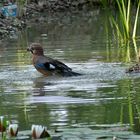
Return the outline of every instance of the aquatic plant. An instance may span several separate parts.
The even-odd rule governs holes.
[[[18,132],[18,124],[10,124],[8,129],[9,133],[10,136],[13,137],[17,136]]]
[[[138,19],[138,15],[140,6],[140,0],[139,0],[136,14],[135,19],[133,31],[132,38],[135,38],[136,36],[136,32]]]
[[[8,122],[4,116],[0,116],[0,129],[2,140],[6,140],[6,129],[9,122]]]
[[[136,33],[138,18],[139,8],[140,4],[140,0],[139,1],[137,5],[137,9],[135,17],[135,21],[133,26],[132,33],[130,29],[131,29],[131,24],[129,24],[133,22],[131,20],[130,16],[131,17],[130,13],[132,9],[131,7],[132,3],[131,5],[131,0],[125,1],[127,0],[116,0],[119,11],[119,20],[114,18],[113,16],[110,18],[114,25],[115,25],[117,32],[119,32],[121,37],[123,37],[124,40],[132,38],[135,38],[136,37]]]
[[[2,132],[6,131],[7,122],[5,117],[4,116],[0,116],[0,132]]]
[[[4,116],[0,116],[0,127],[1,137],[0,139],[5,140],[10,136],[11,137],[16,137],[18,133],[18,124],[13,124],[9,122],[11,121],[7,121],[7,120]],[[50,139],[50,134],[48,132],[47,127],[40,125],[32,125],[31,130],[31,136],[35,139],[42,138],[46,138],[46,137]]]
[[[47,127],[46,127],[39,125],[32,125],[31,129],[32,137],[35,139],[41,138],[50,137],[49,133],[47,131]]]

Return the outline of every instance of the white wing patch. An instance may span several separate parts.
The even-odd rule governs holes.
[[[50,64],[49,65],[50,69],[55,69],[56,67],[54,65]]]

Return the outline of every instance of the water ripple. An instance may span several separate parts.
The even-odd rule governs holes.
[[[55,104],[80,104],[91,103],[96,104],[102,102],[100,101],[106,102],[104,101],[115,100],[119,100],[126,99],[122,97],[114,98],[106,98],[90,99],[75,98],[60,96],[32,96],[34,97],[29,97],[25,99],[25,103],[28,104],[40,103]]]

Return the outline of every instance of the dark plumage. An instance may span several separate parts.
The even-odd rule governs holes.
[[[133,66],[126,70],[126,73],[132,73],[132,72],[136,73],[140,72],[140,64],[137,64]]]
[[[41,73],[46,76],[52,75],[56,75],[57,73],[57,75],[68,76],[77,76],[82,74],[77,73],[72,71],[72,69],[68,67],[68,66],[61,62],[57,60],[51,58],[44,55],[44,52],[42,46],[38,43],[32,43],[28,49],[27,47],[27,51],[30,51],[31,52],[33,57],[32,58],[32,62],[35,68]]]

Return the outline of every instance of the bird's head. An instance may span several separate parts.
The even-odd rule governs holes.
[[[43,55],[43,49],[41,45],[42,44],[36,43],[32,43],[27,49],[27,51],[29,51],[34,55]]]

